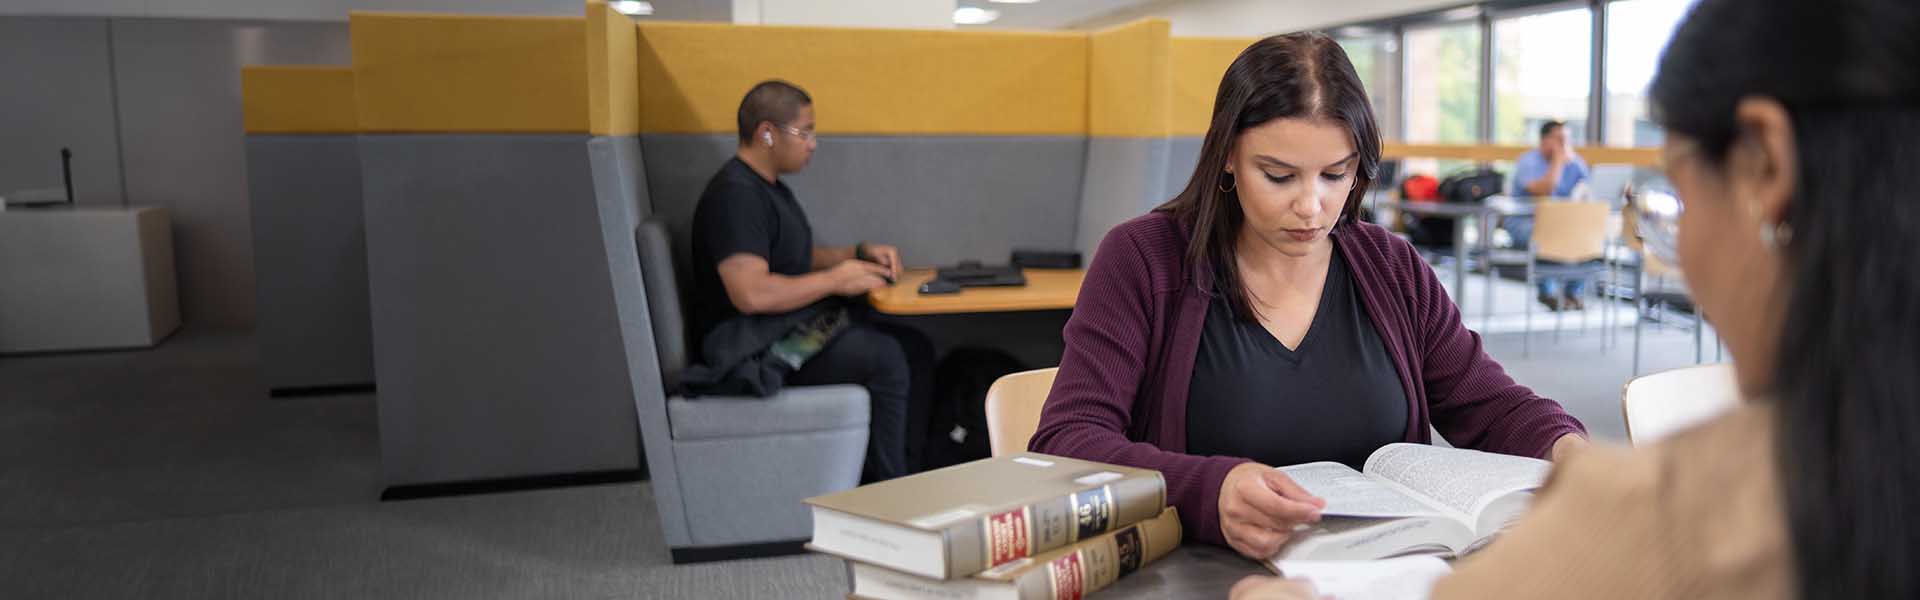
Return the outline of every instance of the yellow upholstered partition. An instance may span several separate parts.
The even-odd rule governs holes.
[[[1203,136],[1209,127],[1214,102],[1221,79],[1227,68],[1242,51],[1256,40],[1251,38],[1172,38],[1170,47],[1172,88],[1171,133],[1177,136]]]
[[[520,133],[550,132],[583,133],[589,131],[588,70],[586,19],[582,17],[525,17],[355,12],[349,17],[359,126],[365,132],[487,132]]]
[[[756,82],[777,77],[805,88],[813,98],[819,132],[830,134],[909,135],[1080,135],[1087,128],[1087,35],[1071,33],[1019,33],[764,26],[648,22],[639,26],[639,74],[641,130],[648,133],[730,133],[736,131],[735,117],[741,97]]]
[[[1164,137],[1168,134],[1170,101],[1169,78],[1169,22],[1163,19],[1145,19],[1090,34],[1089,74],[1091,91],[1088,98],[1089,134],[1095,136],[1120,137]]]
[[[358,131],[354,97],[355,82],[352,69],[347,67],[287,66],[255,66],[243,68],[241,74],[243,125],[248,134],[351,134]]]
[[[587,16],[586,41],[590,131],[595,135],[633,135],[639,132],[639,108],[637,28],[630,18],[611,9],[605,1],[593,0],[586,5]]]

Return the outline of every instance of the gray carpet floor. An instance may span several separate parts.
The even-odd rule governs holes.
[[[152,351],[0,357],[0,596],[13,598],[837,598],[845,595],[844,571],[835,559],[804,556],[673,567],[662,543],[648,483],[634,483],[382,503],[377,501],[379,448],[371,394],[271,399],[257,377],[257,351],[246,333],[183,332]],[[1522,357],[1520,333],[1489,336],[1486,347],[1520,381],[1561,402],[1601,439],[1623,440],[1618,392],[1630,374],[1631,338],[1622,331],[1620,346],[1601,352],[1598,329],[1535,332],[1530,356]],[[1642,372],[1694,364],[1693,333],[1670,328],[1646,331]],[[1526,291],[1512,286],[1500,293],[1522,299]]]

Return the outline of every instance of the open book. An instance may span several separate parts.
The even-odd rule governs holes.
[[[1326,500],[1322,521],[1295,532],[1293,538],[1272,560],[1362,560],[1414,554],[1457,556],[1476,550],[1523,513],[1551,465],[1542,460],[1418,444],[1395,443],[1374,451],[1359,472],[1339,463],[1319,462],[1279,468],[1307,491]]]

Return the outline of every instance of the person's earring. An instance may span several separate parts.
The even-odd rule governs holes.
[[[1233,176],[1231,171],[1224,172],[1221,180],[1216,184],[1219,191],[1223,193],[1231,193],[1236,189],[1237,185],[1236,181]]]
[[[1768,225],[1762,225],[1759,232],[1761,241],[1768,250],[1778,250],[1791,242],[1793,233],[1790,225],[1784,221],[1776,224]]]

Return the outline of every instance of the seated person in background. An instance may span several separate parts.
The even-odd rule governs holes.
[[[1460,561],[1432,592],[1436,600],[1501,598],[1624,599],[1920,598],[1920,460],[1920,368],[1920,265],[1911,240],[1920,225],[1909,169],[1920,161],[1920,4],[1905,0],[1701,0],[1673,34],[1649,90],[1650,111],[1666,131],[1661,163],[1678,196],[1677,247],[1650,240],[1648,251],[1680,266],[1687,285],[1727,344],[1744,406],[1646,448],[1593,448],[1556,467],[1528,514],[1485,549]],[[1235,600],[1321,598],[1299,582],[1256,577],[1235,588]]]
[[[1588,178],[1589,168],[1573,149],[1564,122],[1548,121],[1541,126],[1539,147],[1524,154],[1516,161],[1511,195],[1518,198],[1570,197],[1576,186]],[[1582,297],[1586,282],[1580,278],[1565,282],[1564,291],[1560,280],[1542,277],[1537,280],[1538,300],[1551,310],[1580,310],[1584,308]],[[1529,215],[1504,218],[1500,227],[1507,231],[1517,247],[1524,248],[1529,244],[1534,221]]]
[[[894,246],[867,243],[845,248],[815,247],[808,218],[789,187],[779,177],[803,170],[816,147],[814,114],[809,95],[790,83],[775,80],[759,83],[746,94],[738,110],[738,152],[711,178],[698,203],[692,227],[692,257],[695,274],[694,339],[700,339],[723,321],[743,315],[788,313],[833,296],[855,297],[888,285],[898,274],[901,258]],[[871,397],[870,433],[862,481],[879,481],[907,474],[906,420],[910,383],[909,367],[900,339],[869,324],[856,323],[846,328],[786,379],[788,385],[862,384]]]
[[[1553,459],[1585,444],[1584,427],[1557,404],[1516,383],[1482,350],[1480,337],[1462,326],[1457,308],[1412,245],[1355,216],[1380,159],[1380,141],[1367,94],[1342,48],[1324,34],[1298,33],[1266,38],[1244,50],[1225,72],[1194,175],[1174,200],[1107,233],[1092,261],[1064,335],[1065,353],[1030,446],[1034,451],[1162,471],[1187,533],[1201,541],[1229,546],[1248,557],[1265,558],[1277,552],[1297,524],[1317,521],[1322,504],[1273,466],[1333,460],[1358,468],[1372,451],[1392,442],[1430,443],[1430,424],[1461,448]]]

